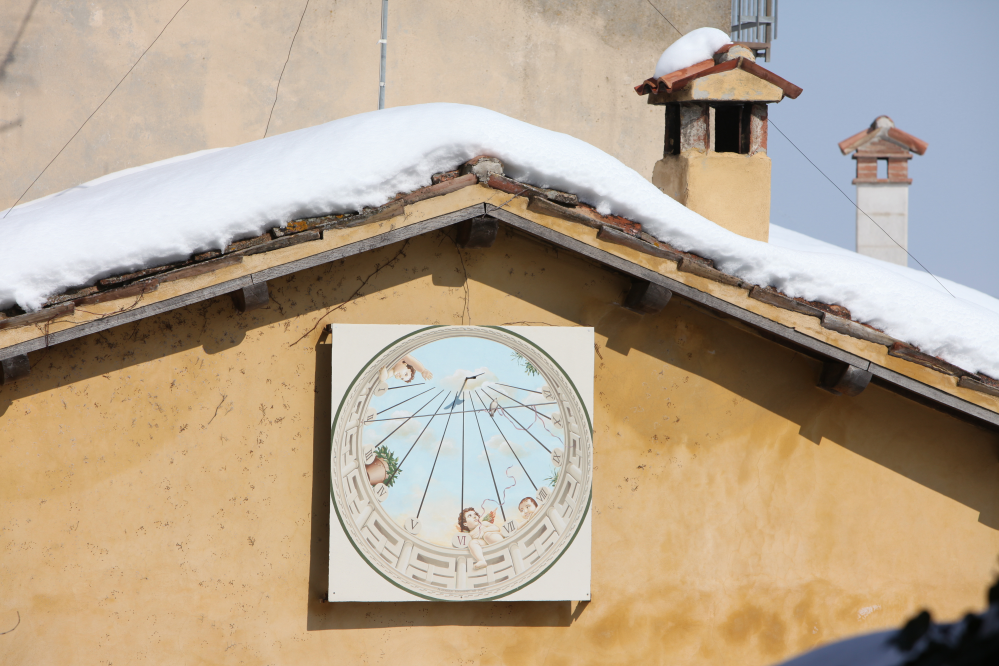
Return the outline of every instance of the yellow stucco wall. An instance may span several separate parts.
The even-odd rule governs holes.
[[[685,151],[679,155],[666,155],[654,166],[653,183],[663,192],[712,221],[742,236],[766,242],[769,236],[771,161],[764,151],[751,156],[729,153],[706,152],[694,149]]]
[[[676,297],[660,315],[641,317],[616,306],[629,282],[621,276],[503,229],[493,249],[461,252],[440,232],[269,282],[273,300],[268,308],[239,315],[226,296],[31,354],[32,375],[0,390],[0,633],[0,653],[5,664],[183,663],[202,664],[366,663],[489,664],[721,663],[766,664],[839,636],[896,625],[925,605],[943,620],[981,606],[985,589],[997,572],[999,512],[996,436],[872,385],[855,399],[837,398],[814,387],[819,366],[807,357],[727,325]],[[459,323],[586,325],[596,328],[592,602],[448,604],[324,604],[319,599],[326,588],[330,345],[318,343],[323,323]]]
[[[289,57],[289,49],[306,1],[261,0],[189,2],[127,78],[27,194],[25,202],[108,173],[199,150],[240,144],[263,137],[274,100],[278,78],[287,61],[268,136],[378,109],[381,1],[311,0]],[[633,87],[652,74],[658,57],[679,35],[645,2],[607,2],[603,0],[393,0],[389,3],[386,75],[386,107],[432,102],[454,102],[478,105],[548,129],[568,133],[606,151],[648,178],[662,150],[663,114],[636,95]],[[11,205],[123,77],[182,4],[182,0],[69,0],[58,2],[6,0],[0,4],[0,49],[13,58],[0,69],[0,208]],[[683,33],[704,26],[729,30],[729,0],[661,1],[655,3]]]

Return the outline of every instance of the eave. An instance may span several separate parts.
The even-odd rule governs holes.
[[[988,427],[999,429],[999,391],[989,379],[966,372],[850,319],[843,308],[796,299],[717,271],[708,260],[671,248],[641,231],[640,225],[621,218],[602,216],[586,206],[562,205],[556,201],[572,196],[541,190],[496,176],[482,178],[488,185],[469,175],[449,180],[400,197],[379,209],[354,216],[332,216],[292,222],[273,239],[250,239],[217,259],[206,259],[193,265],[137,278],[117,289],[77,297],[28,316],[37,320],[0,331],[0,359],[7,367],[31,352],[226,294],[239,293],[251,299],[254,288],[266,290],[266,281],[479,218],[492,219],[644,282],[652,283],[738,326],[825,362],[869,374],[877,384]]]

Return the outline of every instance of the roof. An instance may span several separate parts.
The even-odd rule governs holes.
[[[438,139],[415,147],[432,155],[426,161],[403,154],[409,169],[364,171],[410,149],[401,138],[412,132],[412,108],[346,119],[352,146],[385,142],[386,150],[374,159],[348,162],[332,181],[330,172],[313,173],[316,164],[344,163],[330,158],[321,132],[290,133],[259,161],[254,150],[232,149],[233,163],[220,151],[206,154],[208,168],[242,169],[242,191],[190,190],[191,182],[204,185],[213,177],[230,186],[233,174],[187,173],[196,156],[134,172],[140,179],[120,176],[46,200],[60,205],[43,218],[46,207],[34,202],[6,224],[16,256],[30,251],[31,234],[50,234],[62,207],[75,212],[76,233],[61,232],[71,241],[92,236],[108,245],[103,261],[134,255],[135,247],[118,248],[125,240],[109,222],[121,215],[128,224],[148,229],[152,218],[173,232],[211,235],[240,223],[257,232],[214,249],[197,248],[186,255],[113,271],[55,289],[36,311],[20,314],[9,308],[0,326],[0,361],[222,294],[248,289],[284,275],[485,215],[643,280],[653,282],[794,348],[863,370],[901,390],[929,393],[935,402],[999,425],[999,384],[987,370],[993,353],[999,312],[947,296],[891,272],[827,253],[788,249],[735,236],[669,199],[630,169],[583,142],[520,123],[491,112],[457,107],[457,117],[445,118],[449,132],[457,127],[503,154],[504,168],[486,168],[500,160],[474,160],[458,171],[433,171],[468,149],[463,138],[442,158]],[[47,266],[39,255],[19,266],[27,281],[36,272],[66,272],[65,282],[80,275],[75,243],[67,243],[64,258]],[[170,216],[155,218],[163,210],[145,207],[152,201],[178,199],[171,187],[183,187],[188,196]],[[267,184],[303,159],[303,146],[320,156],[269,192]],[[425,105],[416,116],[425,137],[429,114],[456,111],[455,105]],[[316,195],[286,192],[303,178],[311,178]],[[368,196],[381,197],[380,205],[335,211]],[[287,210],[311,211],[282,223],[275,200]],[[87,207],[95,195],[99,203],[88,226]],[[115,191],[126,192],[129,198],[115,211]],[[0,293],[16,293],[18,283],[4,285],[0,274]],[[879,307],[887,311],[880,322],[866,314]],[[198,217],[200,204],[211,209],[211,215]],[[348,194],[339,200],[330,182]],[[77,253],[89,261],[88,247]],[[180,178],[177,168],[193,179]]]
[[[894,121],[888,116],[882,115],[875,119],[868,128],[842,141],[838,145],[843,155],[858,151],[874,148],[873,152],[884,152],[884,148],[876,147],[876,143],[883,142],[896,145],[908,151],[912,151],[919,155],[924,155],[929,145],[924,141],[895,127]],[[891,147],[886,147],[890,152]]]
[[[635,87],[636,93],[641,96],[652,94],[665,94],[677,92],[690,83],[698,79],[739,69],[779,88],[783,95],[792,99],[797,98],[803,90],[797,86],[746,58],[740,57],[715,64],[715,59],[708,59],[658,78],[647,79]],[[717,54],[726,53],[734,45],[730,44],[718,50]]]

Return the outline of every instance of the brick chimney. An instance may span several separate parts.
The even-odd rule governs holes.
[[[856,239],[858,253],[902,265],[907,265],[908,188],[912,181],[908,176],[908,164],[913,152],[922,156],[928,147],[927,143],[896,128],[890,117],[883,115],[875,119],[869,128],[839,143],[839,148],[844,155],[852,153],[856,163],[856,177],[852,182],[857,186]]]
[[[745,237],[767,242],[769,234],[771,164],[767,155],[768,105],[786,97],[795,98],[802,92],[800,88],[756,64],[753,52],[740,45],[729,44],[721,48],[713,58],[655,79],[648,79],[635,89],[641,95],[648,95],[648,104],[665,106],[664,156],[654,167],[652,182],[666,194],[718,224]]]

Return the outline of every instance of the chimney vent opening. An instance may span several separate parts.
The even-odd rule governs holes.
[[[671,104],[665,106],[666,112],[666,126],[664,151],[664,155],[679,155],[681,152],[681,142],[682,113],[679,105]]]
[[[744,104],[720,104],[715,107],[714,122],[714,151],[720,153],[724,152],[742,154],[748,154],[750,145],[750,126],[751,112],[749,106]]]

